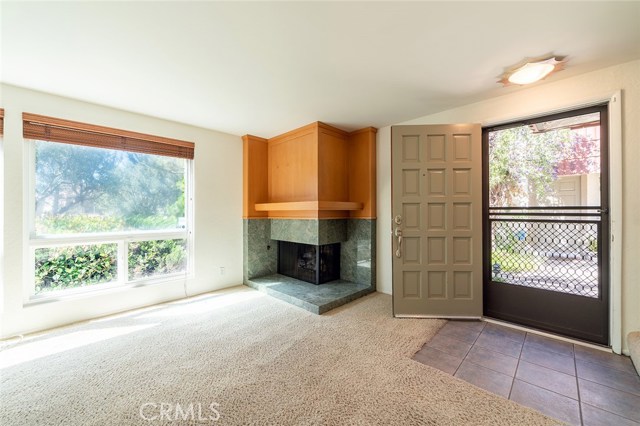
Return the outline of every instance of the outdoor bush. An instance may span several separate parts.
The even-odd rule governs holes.
[[[36,293],[48,291],[87,286],[92,284],[105,283],[117,279],[117,244],[101,244],[54,248],[44,248],[36,250]],[[184,271],[186,266],[186,241],[181,239],[174,240],[154,240],[129,243],[128,271],[129,279],[137,279],[150,276]]]
[[[156,240],[135,242],[129,243],[128,268],[129,266],[129,279],[135,279],[154,275],[174,273],[185,270],[186,264],[186,241],[181,239],[174,240]]]
[[[117,279],[117,244],[102,244],[100,245],[87,245],[67,247],[36,249],[35,279],[36,293],[48,291],[79,287],[111,281]]]
[[[35,267],[36,293],[73,288],[117,280],[117,244],[100,244],[53,248],[40,248],[36,250]],[[128,274],[130,279],[134,279],[183,271],[186,266],[186,240],[156,240],[129,243]],[[133,227],[140,229],[148,228],[175,227],[176,217],[138,215],[130,217],[125,220],[120,218],[83,215],[61,215],[59,216],[45,216],[38,221],[37,225],[39,233],[76,233],[105,232]]]

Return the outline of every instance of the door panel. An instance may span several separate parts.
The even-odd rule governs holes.
[[[393,224],[393,303],[395,316],[446,317],[482,317],[482,244],[481,125],[436,125],[432,126],[393,126],[392,131],[392,180],[393,218],[398,221]]]
[[[601,105],[483,130],[485,211],[484,230],[484,315],[604,345],[609,343],[609,250],[607,105]]]

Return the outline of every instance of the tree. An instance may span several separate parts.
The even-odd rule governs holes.
[[[563,160],[558,165],[558,175],[572,175],[594,173],[600,173],[600,151],[599,140],[595,139],[590,139],[583,134],[572,132],[571,143],[565,146],[565,151]]]
[[[126,220],[136,221],[140,224],[140,219],[159,217],[174,221],[184,216],[184,161],[169,157],[152,156],[144,154],[126,153],[127,157],[120,165],[120,173],[126,183],[119,188],[120,212]],[[178,207],[182,202],[182,208]]]
[[[158,229],[178,226],[178,218],[184,217],[184,182],[185,160],[169,157],[47,142],[36,142],[36,179],[35,198],[37,223],[44,232],[76,232],[113,231],[125,229]]]
[[[88,213],[99,205],[108,206],[108,200],[104,199],[107,194],[115,192],[121,184],[122,179],[116,172],[116,166],[118,160],[116,151],[99,149],[65,144],[45,142],[36,142],[36,174],[35,197],[36,216],[46,211],[56,215],[62,215],[70,213]]]
[[[495,207],[518,206],[528,206],[532,200],[541,205],[548,205],[553,203],[553,184],[557,177],[558,164],[562,160],[566,145],[571,143],[569,129],[562,129],[539,133],[533,133],[528,126],[521,126],[512,128],[490,132],[489,137],[489,187],[490,205]]]

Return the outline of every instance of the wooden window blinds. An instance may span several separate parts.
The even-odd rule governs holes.
[[[3,134],[4,124],[4,109],[0,109],[0,136],[4,135]]]
[[[103,148],[190,159],[194,159],[194,144],[189,142],[122,130],[28,113],[23,113],[23,134],[24,138],[86,146]]]

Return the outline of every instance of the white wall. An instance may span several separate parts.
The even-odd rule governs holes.
[[[78,296],[48,303],[26,304],[23,298],[25,255],[27,229],[25,205],[25,148],[22,136],[22,111],[195,142],[194,179],[194,275],[186,281],[187,294],[192,295],[235,285],[242,284],[242,143],[240,137],[33,91],[2,84],[0,88],[0,107],[5,108],[5,131],[3,144],[2,175],[0,183],[4,180],[4,209],[3,238],[4,258],[0,247],[0,272],[2,277],[0,312],[0,336],[4,337],[47,328],[169,300],[185,297],[185,279],[134,288],[128,288]],[[220,266],[225,266],[225,275],[220,275]]]
[[[623,350],[627,349],[626,334],[633,330],[640,330],[640,245],[640,221],[637,216],[640,209],[640,193],[636,184],[640,181],[640,74],[640,61],[635,61],[554,82],[542,83],[531,88],[495,98],[396,124],[480,123],[484,125],[496,124],[520,118],[531,117],[607,99],[618,90],[622,90],[622,133],[623,165],[611,164],[612,168],[623,166],[623,189],[622,304]],[[392,258],[391,239],[391,167],[390,126],[378,130],[377,150],[378,194],[378,223],[377,227],[378,267],[377,290],[391,295],[392,287],[391,262]],[[505,93],[509,93],[509,88],[504,88]]]

